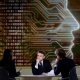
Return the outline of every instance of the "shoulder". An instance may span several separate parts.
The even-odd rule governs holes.
[[[50,61],[45,59],[44,58],[43,62],[48,63],[50,63]]]
[[[33,62],[32,60],[32,65],[35,64],[36,64],[36,60],[34,60]]]
[[[75,63],[73,59],[67,58],[65,60],[66,63],[72,66],[75,66]]]
[[[3,62],[1,59],[0,64],[1,67],[3,63]]]
[[[75,65],[75,63],[73,59],[69,59],[69,62],[74,65]]]
[[[13,64],[15,64],[15,59],[14,59],[10,62]]]
[[[74,60],[69,58],[66,58],[66,60],[72,63],[74,63]]]
[[[4,62],[2,61],[1,59],[0,63]]]
[[[6,64],[6,61],[2,60],[0,62],[0,66],[4,66],[2,65]]]

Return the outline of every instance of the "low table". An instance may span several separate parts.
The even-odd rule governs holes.
[[[40,75],[21,75],[20,78],[20,80],[52,80],[52,77],[54,76],[50,76]]]

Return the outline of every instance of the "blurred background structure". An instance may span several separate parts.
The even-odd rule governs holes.
[[[30,66],[33,58],[34,58],[35,54],[36,51],[40,49],[44,50],[47,52],[46,56],[47,60],[48,58],[51,62],[54,58],[55,60],[55,56],[54,53],[55,49],[60,47],[64,48],[68,57],[72,58],[73,56],[74,55],[76,62],[79,63],[80,57],[80,53],[79,47],[80,49],[80,30],[77,28],[79,28],[80,18],[80,7],[79,5],[80,1],[78,0],[68,0],[70,1],[64,0],[0,0],[0,56],[1,58],[3,54],[2,54],[5,48],[8,48],[13,50],[13,54],[15,59],[16,59],[16,65],[19,66]],[[71,50],[71,46],[73,43],[74,40],[74,45],[72,48],[72,53]],[[67,1],[69,5],[68,4],[68,9],[67,6]],[[78,45],[78,47],[75,46]],[[77,52],[78,50],[79,50],[79,52]],[[72,33],[73,30],[73,35]],[[74,39],[73,37],[74,35]],[[74,31],[75,30],[77,31]]]

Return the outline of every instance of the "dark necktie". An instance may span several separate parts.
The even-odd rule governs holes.
[[[43,66],[41,61],[40,60],[39,65],[42,69]]]

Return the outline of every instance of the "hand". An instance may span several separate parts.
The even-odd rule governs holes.
[[[56,65],[59,61],[59,59],[56,58],[55,63]]]
[[[39,60],[37,58],[36,61],[35,68],[38,69]]]
[[[16,77],[17,77],[21,74],[18,70],[18,72],[16,72]]]
[[[36,59],[36,62],[39,63],[41,61],[38,59]]]

